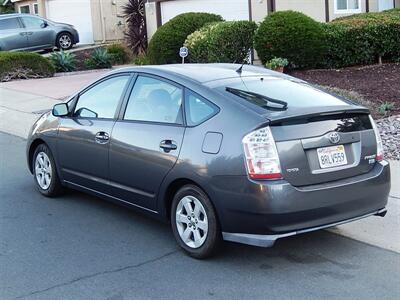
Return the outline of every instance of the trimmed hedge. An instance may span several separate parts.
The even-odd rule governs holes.
[[[49,77],[53,76],[55,71],[53,66],[49,60],[36,53],[22,52],[12,52],[0,51],[0,81],[8,81],[14,79],[40,78],[45,77]]]
[[[323,58],[326,47],[325,34],[322,24],[299,12],[291,11],[280,11],[267,16],[260,25],[255,36],[255,49],[263,64],[275,57],[280,57],[288,59],[292,67],[301,68],[310,68],[318,66]]]
[[[208,24],[188,36],[185,42],[185,46],[188,47],[189,51],[188,61],[196,63],[243,63],[249,55],[251,49],[253,45],[254,34],[257,27],[256,23],[251,21],[227,21]]]
[[[179,48],[183,46],[187,36],[199,29],[208,23],[220,21],[223,21],[222,17],[218,15],[206,13],[195,13],[186,13],[178,15],[160,27],[154,34],[149,44],[148,51],[148,58],[151,64],[158,64],[177,63],[181,61],[179,54]]]
[[[362,64],[370,64],[379,61],[383,58],[390,60],[395,61],[400,59],[400,10],[396,9],[378,13],[365,13],[337,19],[325,25],[324,27],[327,37],[327,44],[326,67],[341,67]]]

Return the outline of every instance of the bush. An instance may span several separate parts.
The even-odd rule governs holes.
[[[45,77],[49,77],[53,76],[55,71],[53,66],[49,60],[36,53],[20,52],[0,52],[0,81],[8,81],[14,79],[40,78]]]
[[[65,52],[62,50],[59,52],[55,52],[50,55],[50,60],[52,63],[56,71],[61,72],[70,72],[75,70],[76,68],[76,56],[70,52]]]
[[[379,61],[383,58],[394,61],[400,59],[400,10],[392,10],[386,11],[379,13],[366,13],[337,19],[330,23],[324,26],[327,37],[327,58],[326,67],[339,67],[363,64],[368,64]]]
[[[325,34],[321,23],[316,22],[311,18],[299,12],[289,11],[276,12],[266,17],[257,30],[255,37],[255,48],[263,64],[275,57],[283,57],[287,58],[292,66],[300,68],[310,67],[314,67],[318,66],[320,61],[322,61],[326,46],[325,41]]]
[[[123,64],[128,62],[130,56],[127,48],[121,44],[113,44],[109,46],[108,45],[107,50],[108,52],[111,57],[112,64]]]
[[[157,64],[176,63],[181,61],[179,54],[179,48],[182,47],[188,35],[203,27],[205,24],[218,21],[223,21],[222,17],[214,14],[204,13],[195,13],[186,13],[178,15],[160,27],[154,34],[149,44],[148,51],[148,55],[149,59],[152,64]]]
[[[87,68],[92,69],[93,69],[111,68],[111,57],[106,48],[96,48],[92,53],[90,58],[86,60],[85,65],[86,63]]]
[[[185,42],[185,46],[189,48],[189,54],[188,59],[190,62],[203,63],[213,63],[217,62],[224,63],[243,63],[249,55],[253,42],[254,34],[257,27],[256,23],[249,21],[230,21],[226,22],[217,22],[209,24],[196,31],[188,36]]]
[[[281,68],[283,69],[284,68],[289,64],[288,60],[285,58],[273,58],[265,64],[266,68],[273,70],[277,70]]]
[[[139,55],[135,57],[133,61],[133,64],[138,65],[149,65],[150,63],[150,62],[147,56],[145,55]]]

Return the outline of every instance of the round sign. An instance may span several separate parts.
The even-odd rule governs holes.
[[[179,53],[180,57],[184,58],[188,56],[188,52],[189,52],[187,47],[181,47],[179,51]]]

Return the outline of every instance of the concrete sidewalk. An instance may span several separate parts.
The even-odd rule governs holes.
[[[0,131],[26,138],[32,125],[44,110],[48,110],[62,99],[72,94],[106,72],[102,71],[76,75],[41,79],[18,81],[0,84]],[[339,226],[329,230],[332,232],[383,248],[391,250],[400,253],[400,235],[398,234],[400,230],[400,161],[391,161],[392,186],[388,206],[388,213],[384,218],[376,217],[372,217],[344,225]]]

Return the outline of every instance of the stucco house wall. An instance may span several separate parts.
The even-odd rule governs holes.
[[[299,0],[295,1],[291,0],[276,0],[275,3],[276,11],[293,10],[301,12],[309,16],[318,21],[325,22],[325,0]]]

